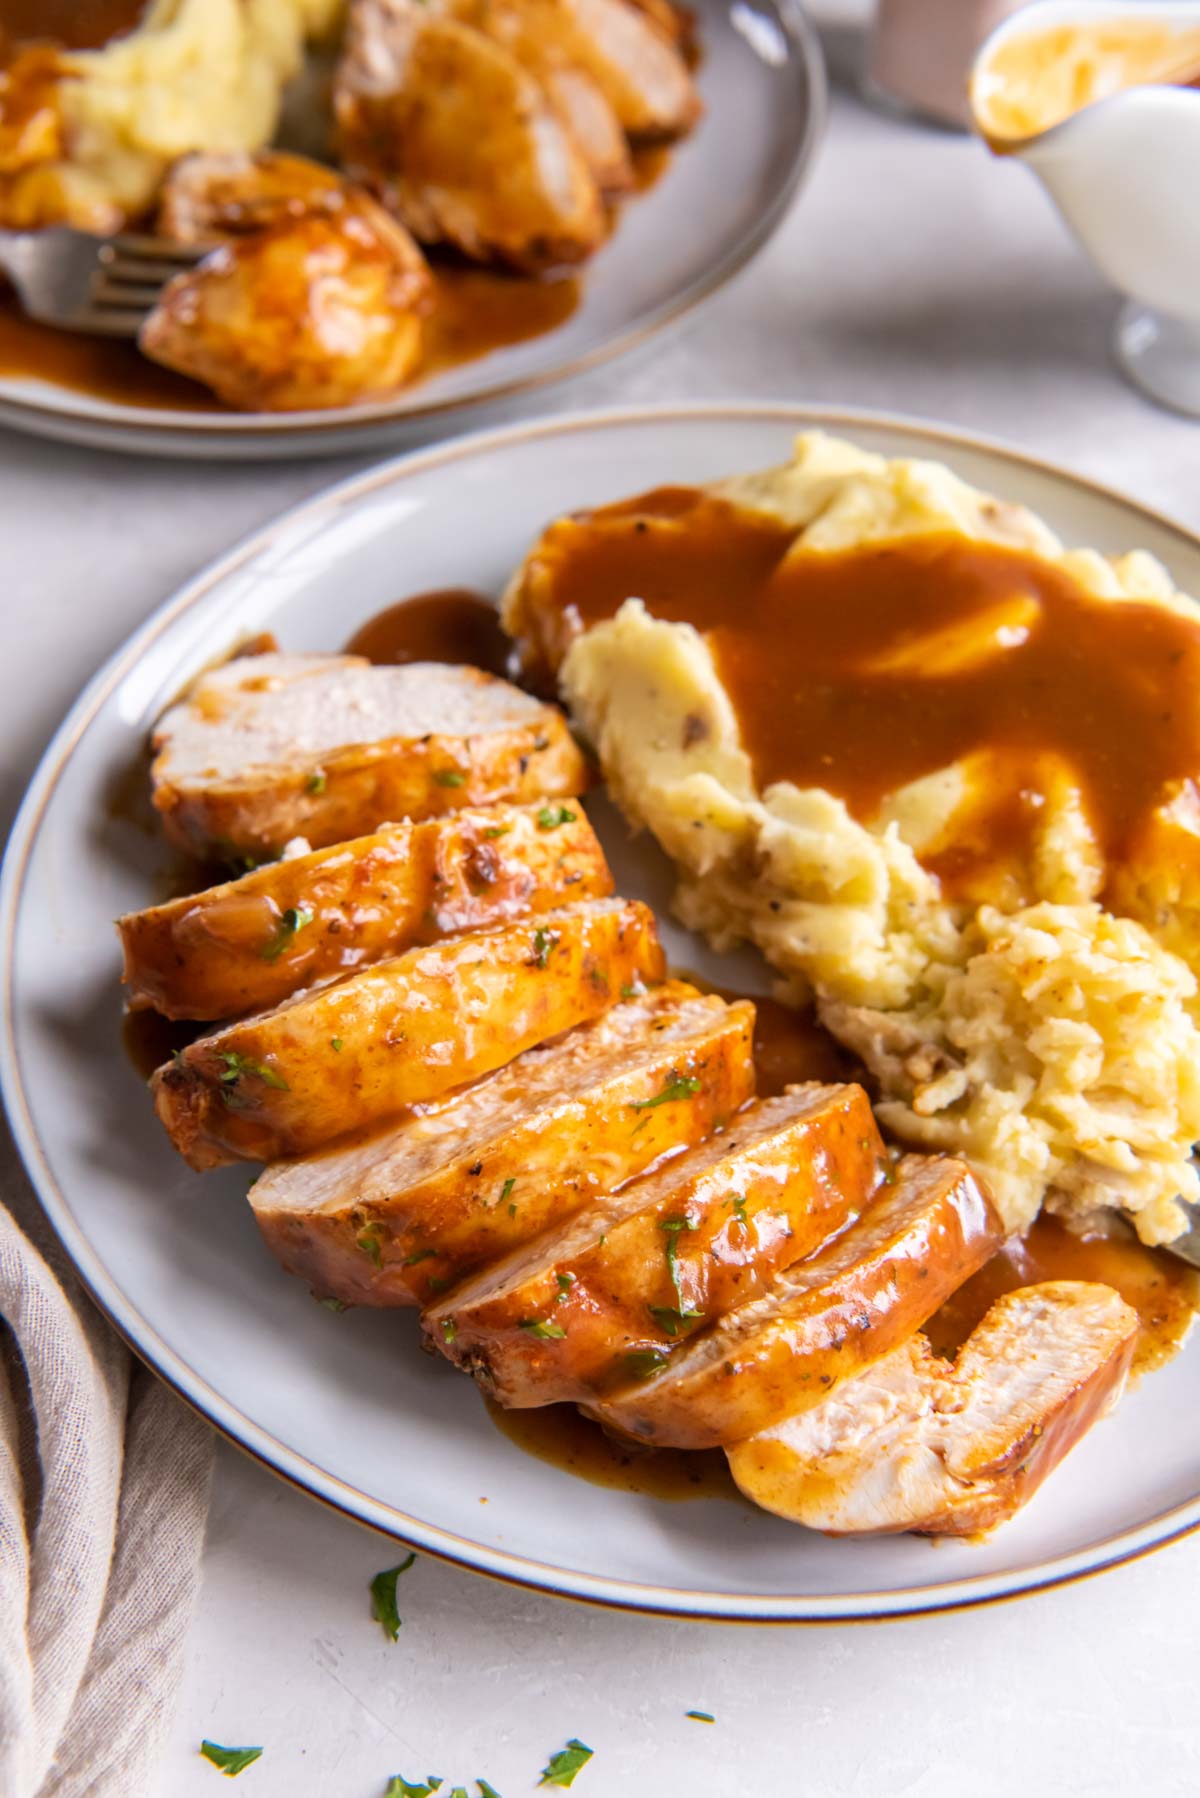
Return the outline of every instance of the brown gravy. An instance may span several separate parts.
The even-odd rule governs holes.
[[[1118,863],[1135,853],[1140,832],[1172,786],[1200,774],[1200,621],[1150,605],[1093,598],[1067,574],[1028,551],[936,532],[833,552],[793,550],[793,529],[698,490],[668,488],[555,525],[542,549],[545,589],[566,630],[610,616],[633,594],[659,619],[689,622],[706,634],[761,787],[783,779],[834,791],[860,820],[871,820],[894,790],[979,750],[988,753],[988,776],[955,815],[955,847],[925,859],[954,895],[978,895],[990,869],[1023,866],[1046,784],[1047,762],[1072,771],[1105,858]]]
[[[155,1070],[168,1061],[205,1029],[213,1027],[194,1023],[172,1022],[151,1009],[125,1012],[122,1024],[122,1045],[127,1058],[142,1078],[148,1080]]]
[[[671,977],[689,982],[703,992],[716,994],[730,1002],[747,999],[754,1004],[756,1012],[753,1045],[758,1097],[769,1097],[781,1093],[787,1085],[813,1081],[839,1083],[859,1079],[862,1071],[852,1056],[820,1025],[812,1007],[797,1008],[760,994],[746,993],[711,982],[687,969],[671,969]]]
[[[487,1400],[487,1412],[500,1432],[526,1453],[596,1485],[671,1501],[715,1497],[731,1498],[742,1502],[722,1451],[647,1450],[620,1442],[567,1403],[526,1410],[507,1410]]]
[[[1013,1239],[948,1301],[926,1326],[926,1333],[939,1353],[953,1355],[996,1299],[1020,1287],[1045,1281],[1066,1279],[1097,1282],[1115,1288],[1139,1315],[1141,1330],[1134,1360],[1134,1373],[1144,1373],[1165,1363],[1178,1351],[1200,1304],[1200,1274],[1166,1253],[1143,1246],[1130,1235],[1084,1238],[1074,1235],[1052,1216],[1043,1213],[1023,1237]]]
[[[364,656],[374,663],[387,664],[428,661],[474,666],[503,677],[507,670],[512,646],[501,627],[495,602],[469,590],[452,588],[413,595],[372,616],[347,643],[345,652]]]

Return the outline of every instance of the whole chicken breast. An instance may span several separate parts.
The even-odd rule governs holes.
[[[183,700],[165,713],[153,732],[152,796],[170,840],[200,858],[274,857],[298,835],[317,848],[368,833],[393,820],[433,816],[472,806],[575,795],[590,782],[587,764],[557,708],[538,702],[508,683],[474,668],[425,663],[378,667],[360,657],[269,654],[238,657],[200,676]]]
[[[656,1446],[707,1448],[741,1440],[824,1398],[841,1383],[909,1338],[998,1247],[1003,1232],[989,1197],[965,1163],[948,1158],[911,1155],[900,1160],[893,1180],[827,1249],[777,1272],[764,1292],[725,1314],[720,1321],[617,1389],[586,1405],[589,1412],[620,1432]]]
[[[836,1535],[911,1531],[968,1536],[995,1528],[1024,1504],[1082,1436],[1120,1400],[1138,1332],[1138,1316],[1110,1287],[1062,1280],[1019,1289],[997,1300],[968,1339],[953,1366],[934,1355],[923,1335],[913,1336],[821,1403],[726,1451],[734,1479],[752,1501],[790,1520]]]
[[[449,243],[477,260],[494,258],[531,272],[580,261],[598,247],[608,232],[600,191],[586,160],[537,81],[510,51],[471,27],[411,0],[355,0],[334,91],[341,161],[351,175],[369,185],[422,243]]]
[[[604,855],[582,808],[549,803],[538,806],[471,809],[418,823],[403,822],[346,843],[282,858],[244,876],[116,920],[124,951],[129,1009],[151,1007],[174,1019],[222,1020],[277,1004],[301,986],[309,987],[422,942],[612,892],[612,880]]]
[[[200,1170],[239,1159],[270,1160],[304,1153],[393,1116],[407,1106],[428,1102],[511,1061],[519,1052],[600,1014],[617,1001],[624,986],[660,980],[664,968],[652,913],[638,902],[596,900],[408,951],[196,1040],[153,1075],[151,1087],[160,1121],[189,1164]]]
[[[501,1256],[657,1162],[692,1145],[735,1114],[753,1094],[752,1006],[701,995],[684,983],[670,982],[631,997],[555,1041],[525,1051],[505,1067],[445,1102],[360,1141],[268,1168],[251,1189],[250,1202],[264,1238],[286,1270],[306,1280],[315,1292],[349,1303],[381,1306],[427,1303],[479,1263]],[[653,1103],[677,1070],[684,1070],[687,1092],[665,1104]]]
[[[882,1172],[883,1148],[861,1087],[802,1086],[748,1106],[718,1134],[591,1206],[566,1224],[476,1277],[425,1313],[426,1336],[507,1407],[527,1407],[592,1396],[667,1363],[670,1347],[770,1285],[773,1275],[830,1239],[868,1200]],[[626,1131],[636,1138],[656,1102],[688,1096],[689,1080],[674,1066],[660,1093],[628,1113]]]

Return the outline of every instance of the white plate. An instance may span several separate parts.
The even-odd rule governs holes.
[[[595,1487],[528,1457],[494,1429],[469,1381],[418,1352],[411,1314],[324,1311],[267,1257],[244,1201],[245,1170],[194,1176],[169,1149],[137,1077],[117,1048],[120,1008],[113,915],[146,902],[162,846],[112,817],[106,799],[139,752],[153,718],[194,671],[244,633],[270,628],[293,650],[336,648],[363,619],[405,593],[457,584],[494,592],[551,515],[666,482],[702,480],[783,458],[796,428],[822,422],[881,452],[942,456],[969,480],[1038,510],[1069,540],[1113,551],[1141,545],[1165,560],[1183,591],[1200,592],[1200,539],[1115,495],[1002,448],[900,420],[747,404],[583,416],[488,433],[382,466],[302,505],[209,570],[162,608],[92,682],[53,741],[16,825],[0,893],[7,1010],[1,1069],[18,1141],[54,1225],[96,1298],[140,1354],[219,1428],[278,1472],[351,1516],[487,1573],[610,1604],[719,1618],[790,1620],[874,1617],[947,1608],[1044,1587],[1134,1556],[1200,1525],[1200,1433],[1180,1423],[1200,1412],[1200,1353],[1194,1349],[1149,1378],[1090,1436],[1018,1519],[982,1546],[901,1539],[834,1543],[720,1498],[671,1503]],[[607,819],[621,889],[663,902],[663,865]],[[704,965],[696,943],[672,929],[668,946],[677,964]]]
[[[704,59],[697,77],[706,112],[695,133],[674,151],[666,173],[650,191],[627,204],[613,238],[582,270],[580,305],[562,327],[423,381],[389,401],[358,408],[283,414],[212,412],[119,404],[43,380],[0,374],[0,425],[96,447],[206,459],[281,459],[396,446],[445,422],[448,433],[485,405],[566,378],[639,343],[710,294],[740,269],[776,229],[810,165],[825,121],[825,78],[820,46],[798,0],[697,0]]]

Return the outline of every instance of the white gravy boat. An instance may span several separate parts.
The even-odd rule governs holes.
[[[1159,84],[1124,87],[1034,134],[991,144],[1028,164],[1041,179],[1073,233],[1109,282],[1128,298],[1117,323],[1114,347],[1120,364],[1135,384],[1161,403],[1200,417],[1200,88]],[[1001,25],[983,44],[972,67],[971,94],[977,130],[997,52],[1015,38],[1065,26],[1085,27],[1116,22],[1200,32],[1200,0],[1123,0],[1040,0]],[[1181,61],[1178,78],[1200,74],[1200,58],[1187,70]]]

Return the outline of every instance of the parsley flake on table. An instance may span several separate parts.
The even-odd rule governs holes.
[[[440,1789],[443,1783],[439,1776],[427,1776],[424,1781],[410,1782],[400,1775],[394,1775],[389,1779],[383,1798],[428,1798]]]
[[[539,1780],[539,1786],[570,1787],[578,1773],[593,1756],[593,1751],[579,1740],[572,1737],[565,1748],[552,1755]]]
[[[289,1091],[288,1084],[284,1078],[264,1064],[233,1051],[220,1051],[217,1058],[224,1064],[224,1071],[220,1076],[221,1085],[229,1086],[244,1078],[258,1078],[271,1089]]]
[[[411,1551],[403,1562],[392,1568],[378,1573],[370,1583],[372,1617],[380,1623],[386,1636],[393,1642],[397,1641],[401,1621],[398,1615],[396,1590],[398,1578],[412,1567],[416,1558],[415,1553]]]
[[[274,961],[292,944],[297,934],[313,922],[315,914],[311,909],[305,908],[288,907],[281,916],[272,939],[262,952],[262,959]]]
[[[690,1710],[684,1714],[689,1719],[711,1724],[715,1722],[715,1718],[712,1714],[698,1710]]]
[[[482,1778],[476,1778],[475,1782],[478,1788],[479,1798],[501,1798],[501,1796],[487,1780]]]
[[[545,1319],[529,1318],[518,1320],[518,1328],[537,1338],[544,1340],[555,1340],[564,1338],[567,1333],[563,1326]]]
[[[577,814],[564,805],[544,806],[537,815],[537,821],[539,828],[545,831],[556,828],[576,820]]]
[[[235,1777],[264,1754],[262,1746],[246,1747],[226,1747],[204,1739],[199,1750],[201,1756],[206,1759],[227,1777]]]
[[[465,784],[466,777],[463,772],[453,769],[434,770],[433,778],[436,785],[446,788],[459,788]]]

